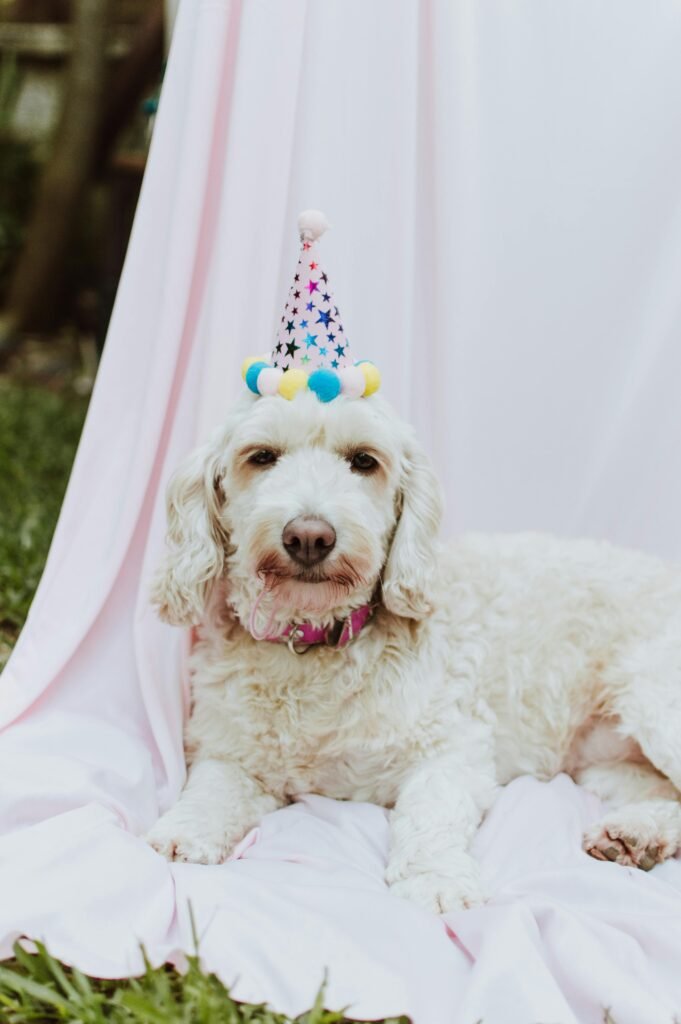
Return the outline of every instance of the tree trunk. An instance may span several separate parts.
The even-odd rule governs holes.
[[[9,288],[4,330],[0,332],[0,351],[18,331],[50,324],[61,290],[64,256],[91,171],[97,139],[103,89],[107,71],[105,52],[111,0],[74,0],[73,47],[67,80],[64,104],[51,158],[45,168],[38,190],[24,245]]]
[[[164,27],[164,11],[163,0],[149,0],[149,11],[137,30],[130,50],[122,63],[116,70],[104,99],[94,156],[94,174],[100,176],[105,172],[112,149],[121,130],[130,118],[146,88],[158,82],[163,59]]]

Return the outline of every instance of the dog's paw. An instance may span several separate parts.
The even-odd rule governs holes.
[[[429,911],[439,914],[465,909],[480,905],[486,901],[486,897],[479,883],[464,882],[459,878],[433,872],[423,872],[393,883],[389,888],[393,894],[410,901]]]
[[[583,838],[583,847],[590,856],[600,860],[613,862],[647,871],[673,854],[678,846],[678,829],[675,824],[634,805],[610,813],[601,821],[587,830]]]
[[[226,860],[230,852],[232,844],[227,842],[224,835],[213,835],[193,831],[189,825],[173,818],[171,813],[162,817],[145,836],[147,842],[160,854],[170,860],[210,865],[219,864]]]
[[[474,907],[486,903],[487,897],[481,882],[479,868],[475,860],[467,854],[463,853],[447,859],[446,870],[403,870],[395,860],[389,863],[386,873],[386,879],[392,893],[437,914]]]

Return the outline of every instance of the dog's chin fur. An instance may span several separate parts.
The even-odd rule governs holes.
[[[298,571],[293,568],[262,569],[243,579],[232,578],[225,589],[222,603],[230,608],[238,620],[247,628],[255,605],[259,608],[258,621],[270,620],[272,630],[303,621],[320,626],[328,626],[339,620],[344,620],[353,610],[371,602],[378,581],[367,581],[355,571],[347,567],[336,569],[325,574],[322,566],[312,570]]]
[[[262,584],[278,616],[289,622],[304,617],[309,620],[318,620],[320,624],[347,616],[348,611],[365,603],[367,591],[373,590],[364,577],[365,567],[361,567],[346,556],[306,569],[282,559],[275,551],[261,559],[256,571],[256,577]]]
[[[306,580],[302,577],[278,578],[273,581],[266,581],[266,590],[276,604],[279,615],[288,621],[294,621],[302,616],[311,617],[321,620],[337,618],[347,606],[353,607],[352,591],[348,587],[331,580]]]

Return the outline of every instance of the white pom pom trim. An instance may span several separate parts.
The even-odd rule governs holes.
[[[257,377],[256,386],[260,395],[265,396],[273,396],[277,394],[280,382],[283,376],[283,370],[269,365],[260,371]]]
[[[358,398],[363,395],[366,385],[366,380],[362,371],[358,366],[347,366],[337,371],[341,382],[341,392],[348,397],[353,398]]]
[[[323,212],[316,210],[307,210],[300,213],[298,220],[298,227],[301,240],[312,242],[321,237],[331,226]]]

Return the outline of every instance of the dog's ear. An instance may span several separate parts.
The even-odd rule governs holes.
[[[215,438],[196,450],[183,462],[170,480],[167,493],[167,508],[168,528],[166,537],[167,551],[152,584],[152,600],[161,618],[173,625],[195,625],[203,618],[213,585],[223,572],[227,538],[218,516],[224,499],[221,488],[221,474],[219,458],[223,446]]]
[[[430,596],[436,567],[437,540],[442,514],[442,496],[440,486],[427,456],[411,436],[405,445],[400,486],[398,497],[397,522],[383,575],[382,591],[384,604],[393,614],[417,620],[429,614],[434,604]]]

